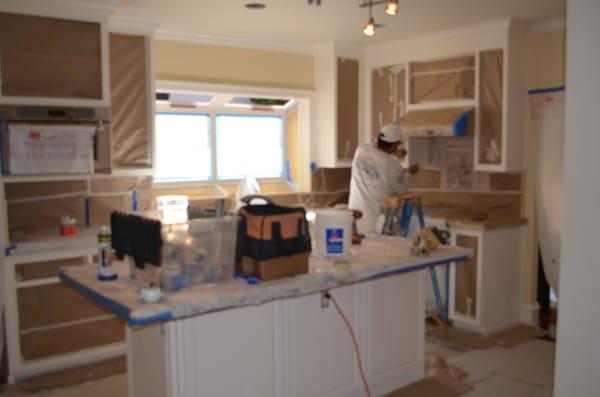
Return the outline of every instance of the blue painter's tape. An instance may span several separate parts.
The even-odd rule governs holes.
[[[291,172],[290,161],[288,160],[286,160],[286,170],[285,168],[286,180],[289,182],[291,182]]]
[[[120,303],[110,299],[93,290],[82,285],[62,272],[59,272],[59,279],[66,284],[112,312],[127,322],[130,326],[139,326],[159,322],[169,321],[173,318],[171,312],[165,312],[157,315],[139,319],[131,318],[130,316],[131,310],[126,306]]]
[[[11,245],[6,247],[5,248],[5,256],[10,256],[12,253],[17,247],[15,245]]]
[[[460,136],[462,137],[467,135],[468,131],[468,112],[465,112],[455,120],[453,124],[453,135],[456,136]]]
[[[553,87],[538,89],[533,89],[528,91],[528,94],[531,95],[542,94],[547,93],[560,92],[565,91],[565,86],[556,86],[558,87]]]
[[[91,204],[90,199],[86,197],[84,201],[84,213],[85,223],[86,227],[90,227],[91,223]]]
[[[134,190],[133,189],[132,196],[132,211],[137,212],[138,210],[137,192]]]

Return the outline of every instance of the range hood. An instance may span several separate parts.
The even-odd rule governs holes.
[[[401,125],[404,132],[410,137],[421,137],[425,138],[444,137],[464,137],[468,135],[473,130],[474,112],[474,107],[464,107],[460,108],[448,108],[429,110],[419,110],[407,112],[405,116],[401,121]]]

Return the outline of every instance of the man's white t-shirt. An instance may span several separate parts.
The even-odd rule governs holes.
[[[362,218],[358,221],[358,228],[361,233],[374,231],[377,218],[380,213],[380,199],[393,193],[408,193],[408,173],[402,167],[399,159],[370,145],[361,145],[356,150],[352,164],[349,203],[349,208],[361,210],[363,214]]]

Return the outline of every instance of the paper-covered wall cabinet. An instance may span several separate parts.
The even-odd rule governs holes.
[[[358,126],[359,120],[358,116],[359,110],[359,61],[351,59],[338,58],[337,63],[337,159],[341,161],[350,161],[358,144]]]
[[[149,74],[148,37],[111,33],[109,37],[111,102],[112,118],[111,128],[112,132],[112,160],[114,168],[148,168],[152,166],[152,129],[150,117],[150,102],[151,98]]]
[[[102,100],[103,96],[102,79],[102,31],[100,23],[88,22],[8,13],[0,13],[0,97]]]

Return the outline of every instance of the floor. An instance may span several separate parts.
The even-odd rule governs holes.
[[[551,397],[553,380],[555,343],[544,340],[534,340],[509,349],[499,346],[484,350],[472,350],[443,341],[428,338],[427,345],[427,352],[436,354],[446,358],[448,362],[468,372],[468,377],[462,381],[473,386],[473,390],[461,397]]]
[[[444,341],[428,338],[427,345],[427,352],[436,354],[446,358],[448,362],[465,370],[469,373],[465,382],[473,386],[473,390],[462,397],[551,397],[554,363],[554,343],[543,340],[534,340],[509,349],[498,346],[485,350],[473,350]],[[127,397],[127,385],[126,374],[109,377],[80,385],[31,394],[23,392],[13,387],[0,390],[2,397],[42,396],[47,397]]]

